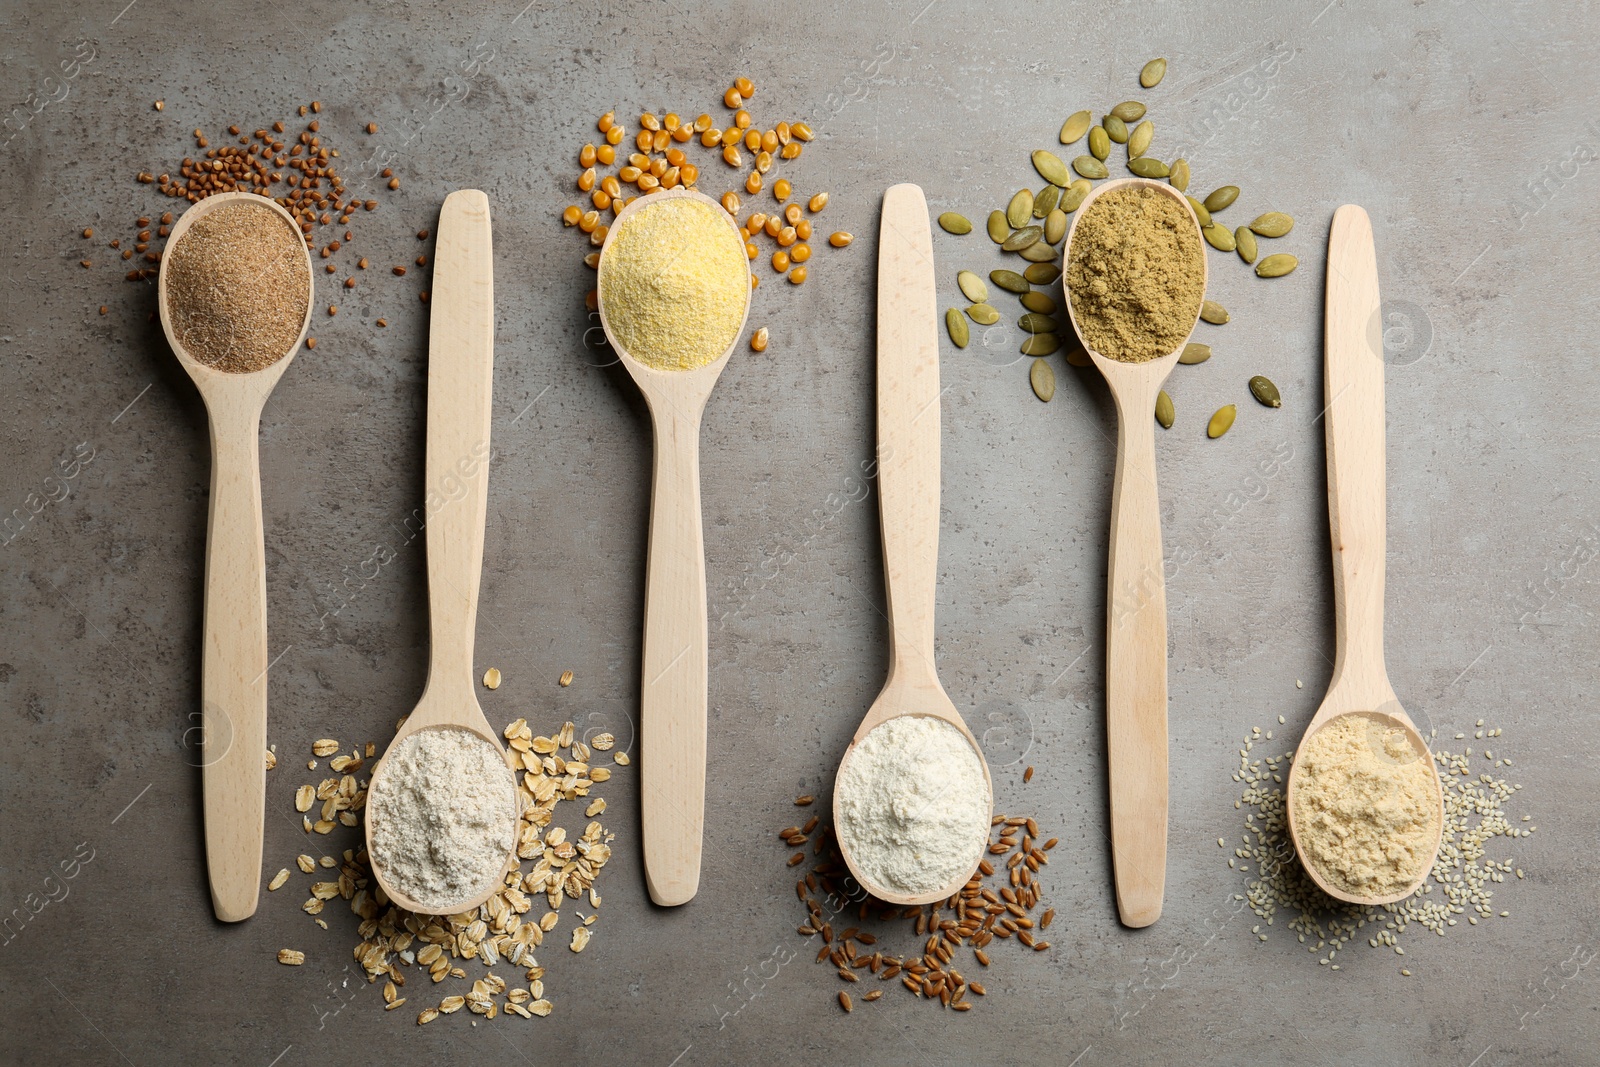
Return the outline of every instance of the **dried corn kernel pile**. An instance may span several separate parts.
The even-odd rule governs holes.
[[[406,1005],[406,981],[468,979],[467,962],[475,959],[487,969],[464,994],[451,994],[419,1011],[418,1025],[463,1009],[490,1019],[502,1012],[527,1017],[550,1014],[554,1007],[544,992],[545,971],[533,953],[558,926],[564,900],[576,901],[575,924],[567,948],[580,953],[593,937],[601,899],[594,885],[610,856],[612,836],[597,819],[607,808],[603,797],[589,799],[583,814],[590,821],[574,839],[565,828],[552,825],[560,802],[589,798],[593,787],[610,780],[611,767],[593,765],[596,756],[615,747],[611,734],[597,734],[587,744],[575,738],[571,721],[551,736],[536,736],[521,718],[506,728],[503,734],[524,772],[519,785],[524,806],[517,855],[533,865],[508,872],[504,888],[475,910],[448,916],[420,915],[392,906],[372,876],[364,849],[344,849],[342,857],[299,855],[295,863],[301,873],[315,877],[302,908],[325,931],[329,924],[320,917],[328,900],[343,899],[360,921],[353,953],[371,983],[383,978],[386,1011]],[[368,783],[355,777],[376,751],[370,743],[364,750],[333,757],[328,767],[341,775],[299,787],[295,800],[307,834],[329,835],[339,826],[359,829]],[[280,964],[303,965],[305,952],[286,948],[277,953]],[[521,986],[491,970],[501,964],[523,971]],[[326,738],[312,747],[318,757],[339,752],[339,742]],[[267,884],[270,892],[282,888],[292,875],[286,867]],[[548,910],[536,920],[528,915],[542,893]],[[628,766],[627,754],[618,751],[613,765]]]
[[[828,205],[829,193],[798,196],[790,179],[778,176],[779,163],[798,159],[815,135],[807,123],[782,121],[763,131],[744,105],[756,92],[752,81],[741,76],[724,94],[723,105],[733,112],[730,125],[720,129],[709,112],[690,119],[673,112],[640,114],[638,134],[632,135],[610,110],[596,122],[604,141],[584,145],[578,155],[577,189],[587,195],[588,205],[570,204],[560,213],[563,224],[588,235],[590,246],[601,248],[609,232],[609,222],[637,197],[682,186],[702,191],[703,167],[689,159],[694,143],[713,154],[701,161],[740,186],[749,198],[769,190],[774,202],[768,210],[753,210],[740,224],[746,238],[746,255],[752,262],[763,256],[762,242],[771,245],[770,268],[796,286],[807,280],[816,217]],[[711,195],[737,220],[745,204],[736,190]],[[827,238],[833,248],[844,248],[854,239],[850,232],[838,231]],[[752,335],[751,348],[762,352],[770,336],[764,327]],[[598,267],[600,252],[589,252],[584,261],[591,269]],[[585,298],[590,312],[597,309],[597,294],[592,289]],[[752,273],[751,286],[759,286],[759,275]]]
[[[1400,937],[1412,923],[1443,937],[1463,916],[1469,926],[1509,912],[1493,910],[1493,885],[1504,882],[1508,874],[1523,877],[1510,858],[1498,861],[1486,857],[1487,846],[1497,838],[1529,837],[1537,827],[1512,824],[1503,806],[1521,787],[1489,773],[1512,763],[1486,747],[1475,754],[1484,763],[1475,765],[1472,746],[1459,755],[1434,747],[1433,755],[1443,788],[1445,813],[1442,843],[1429,879],[1416,894],[1392,905],[1354,906],[1328,897],[1311,880],[1299,862],[1288,828],[1284,785],[1293,759],[1293,748],[1277,756],[1254,756],[1254,747],[1271,741],[1273,731],[1256,728],[1244,740],[1235,780],[1245,785],[1236,807],[1245,810],[1245,834],[1227,862],[1230,868],[1255,875],[1237,900],[1244,901],[1269,928],[1281,910],[1289,914],[1288,926],[1321,964],[1338,971],[1337,952],[1355,940],[1365,939],[1371,948],[1387,948],[1405,956]],[[1499,728],[1485,728],[1479,720],[1475,738],[1492,739],[1501,735]],[[1252,932],[1263,942],[1267,932],[1258,924]]]
[[[787,864],[796,868],[807,860],[803,846],[812,842],[812,855],[820,858],[796,884],[796,893],[808,912],[798,934],[822,941],[815,962],[831,962],[843,982],[860,984],[864,973],[883,981],[894,980],[914,996],[935,1000],[954,1011],[970,1011],[969,993],[984,997],[986,988],[953,966],[957,950],[970,948],[975,964],[988,969],[994,940],[1012,940],[1033,953],[1046,951],[1051,943],[1038,936],[1054,922],[1054,908],[1032,917],[1040,898],[1040,871],[1058,840],[1052,838],[1040,844],[1038,826],[1032,818],[993,816],[993,837],[978,870],[958,893],[931,906],[899,907],[845,888],[856,886],[840,853],[832,830],[814,815],[802,825],[785,828],[778,836],[793,852]],[[917,938],[926,938],[920,953],[885,954],[878,942],[892,935],[890,923],[908,923]],[[838,1004],[847,1012],[855,1006],[847,989],[839,991]],[[865,1002],[880,1000],[882,987],[859,996]],[[835,932],[835,924],[843,926],[852,910],[856,924]],[[805,795],[796,799],[797,806],[809,806],[815,798]]]

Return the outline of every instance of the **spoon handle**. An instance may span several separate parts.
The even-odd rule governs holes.
[[[425,521],[431,645],[429,686],[461,686],[469,706],[477,706],[473,680],[473,655],[486,521],[494,338],[492,241],[488,198],[479,190],[459,190],[448,195],[440,211],[432,285],[428,366],[425,472]]]
[[[259,472],[258,433],[261,398],[236,396],[214,400],[210,410],[212,468],[205,574],[201,709],[203,809],[208,873],[214,912],[221,922],[238,922],[251,916],[257,908],[263,844],[268,658],[263,520]]]
[[[641,827],[648,889],[654,903],[671,907],[689,901],[697,890],[701,864],[707,740],[708,626],[699,467],[700,404],[686,395],[653,401],[654,459],[644,613],[640,722]]]
[[[881,221],[878,270],[877,393],[879,498],[891,649],[891,680],[934,680],[935,609],[941,485],[940,440],[941,423],[937,307],[930,222],[924,194],[917,185],[901,184],[886,190]]]
[[[1344,205],[1335,212],[1330,236],[1325,301],[1325,423],[1330,530],[1334,570],[1336,654],[1332,685],[1355,685],[1350,698],[1381,701],[1389,691],[1383,652],[1386,534],[1385,406],[1382,325],[1374,240],[1369,218],[1360,206]]]
[[[1116,899],[1121,923],[1130,927],[1149,926],[1159,918],[1163,904],[1168,813],[1167,619],[1152,415],[1159,380],[1137,381],[1117,396],[1119,441],[1113,491],[1108,569],[1106,691],[1109,804]]]

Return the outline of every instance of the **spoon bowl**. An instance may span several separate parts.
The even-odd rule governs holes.
[[[294,219],[274,201],[252,193],[234,192],[213,195],[191,205],[173,226],[159,272],[157,291],[160,320],[171,349],[198,389],[207,410],[212,457],[205,567],[201,677],[202,801],[209,886],[215,915],[223,922],[241,921],[253,914],[259,901],[264,813],[268,654],[264,546],[258,443],[259,421],[265,402],[299,350],[309,326],[314,294],[314,279],[309,251],[303,250],[307,310],[293,345],[272,364],[252,372],[227,372],[206,364],[182,344],[168,303],[170,258],[195,222],[225,205],[245,202],[276,213],[304,245]]]
[[[609,320],[606,248],[602,248],[597,281],[599,312],[606,339],[643,394],[651,414],[654,440],[652,489],[646,579],[639,725],[641,826],[647,883],[651,898],[657,905],[674,906],[687,902],[697,892],[702,852],[707,738],[708,625],[699,464],[700,421],[711,392],[743,334],[751,302],[747,288],[740,323],[726,351],[702,367],[682,370],[657,370],[628,353]],[[690,199],[706,204],[727,221],[728,240],[737,242],[741,259],[745,240],[731,216],[711,197],[680,187],[639,197],[620,212],[607,235],[607,247],[636,214],[675,200]]]
[[[1336,657],[1329,689],[1298,746],[1286,790],[1290,833],[1303,866],[1315,883],[1332,897],[1354,904],[1379,905],[1404,899],[1422,885],[1433,867],[1432,857],[1412,883],[1399,892],[1383,896],[1357,896],[1329,884],[1306,858],[1294,812],[1301,767],[1300,754],[1313,735],[1333,720],[1352,713],[1402,729],[1431,772],[1437,829],[1431,856],[1436,857],[1443,831],[1443,793],[1429,746],[1399,702],[1387,675],[1382,644],[1386,571],[1386,484],[1384,370],[1381,342],[1369,332],[1380,319],[1380,302],[1374,239],[1369,218],[1359,206],[1344,205],[1335,212],[1329,243],[1325,304],[1325,426],[1336,633]]]
[[[930,716],[956,727],[971,746],[983,771],[986,810],[992,812],[993,783],[980,746],[937,678],[934,641],[941,483],[940,454],[940,378],[937,307],[931,231],[925,198],[920,187],[903,183],[886,191],[880,233],[878,285],[878,351],[877,360],[878,480],[890,642],[890,667],[884,687],[870,707],[840,762],[841,775],[864,738],[881,724],[902,716]],[[839,836],[840,853],[859,884],[881,900],[903,906],[928,904],[951,896],[967,883],[984,855],[989,819],[973,843],[972,863],[946,884],[924,893],[903,893],[874,883]],[[837,787],[832,806],[835,830],[843,824]]]
[[[1168,354],[1139,364],[1108,358],[1088,345],[1075,313],[1068,277],[1077,227],[1101,195],[1120,189],[1147,188],[1174,199],[1193,222],[1200,242],[1199,221],[1183,194],[1166,183],[1140,178],[1109,180],[1094,188],[1075,212],[1063,246],[1063,297],[1074,332],[1110,389],[1117,409],[1118,447],[1113,491],[1107,585],[1106,667],[1106,723],[1110,820],[1115,888],[1120,920],[1129,927],[1145,927],[1158,919],[1163,904],[1168,810],[1167,691],[1167,619],[1154,442],[1154,409],[1159,391],[1180,356],[1190,333]],[[1200,241],[1202,293],[1206,279],[1205,245]],[[1201,304],[1197,301],[1189,333],[1198,321]]]
[[[488,497],[494,329],[492,245],[488,198],[479,190],[458,190],[446,196],[437,228],[430,313],[425,470],[427,509],[425,526],[430,626],[430,665],[424,693],[372,771],[367,795],[385,778],[389,756],[406,737],[425,729],[463,729],[485,740],[499,752],[514,777],[516,767],[484,715],[477,698],[473,656]],[[499,877],[488,878],[472,896],[446,906],[425,906],[396,890],[374,848],[370,799],[364,841],[371,869],[388,898],[408,910],[424,914],[453,914],[477,908],[503,885],[503,875],[516,863],[516,833]],[[521,790],[514,791],[519,806],[512,819],[520,819]]]

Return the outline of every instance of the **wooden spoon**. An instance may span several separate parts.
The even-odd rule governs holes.
[[[424,693],[372,771],[369,795],[386,771],[387,758],[406,737],[424,729],[462,729],[483,738],[505,757],[505,750],[478,704],[473,658],[487,506],[494,334],[492,245],[488,198],[479,190],[457,190],[445,198],[438,223],[431,294],[425,471],[427,568],[430,616],[430,665]],[[421,905],[390,884],[373,845],[373,823],[369,816],[364,829],[370,865],[384,891],[400,907],[423,914],[452,914],[476,908],[504,884],[499,877],[489,880],[471,897],[446,907]],[[500,875],[517,861],[512,850]]]
[[[711,363],[692,370],[657,370],[631,357],[617,337],[607,317],[607,272],[603,253],[597,282],[599,311],[607,340],[642,392],[651,413],[654,435],[654,460],[645,599],[640,718],[642,839],[648,889],[653,902],[668,907],[688,902],[697,890],[701,863],[707,740],[708,625],[699,468],[699,437],[703,409],[743,331],[749,308],[748,290],[740,325],[728,350]],[[737,241],[742,256],[745,237],[720,205],[700,193],[680,187],[638,198],[618,215],[609,232],[617,233],[635,213],[675,198],[694,198],[714,208],[728,223],[728,240]]]
[[[979,745],[938,680],[934,656],[934,628],[941,485],[940,452],[941,398],[937,304],[930,223],[923,191],[916,185],[900,184],[886,191],[881,221],[878,272],[877,355],[878,479],[890,640],[890,666],[885,685],[863,719],[840,763],[847,766],[856,746],[875,728],[896,717],[918,715],[940,719],[956,727],[973,747],[984,772],[987,805],[992,811],[992,782]],[[877,898],[899,905],[919,905],[950,897],[966,883],[982,858],[984,841],[974,841],[973,866],[932,892],[908,896],[871,882],[841,840],[840,851],[857,881]],[[837,788],[833,800],[834,825],[842,825]]]
[[[1361,207],[1347,204],[1336,211],[1330,236],[1325,301],[1325,426],[1336,631],[1336,658],[1328,691],[1304,735],[1291,768],[1287,790],[1289,829],[1300,857],[1305,857],[1294,815],[1301,763],[1299,756],[1312,736],[1332,719],[1358,713],[1378,725],[1401,728],[1432,773],[1439,834],[1417,880],[1400,891],[1383,897],[1358,897],[1329,884],[1310,861],[1302,864],[1315,883],[1331,896],[1350,903],[1379,905],[1401,900],[1415,892],[1431,871],[1443,831],[1443,790],[1427,743],[1399,702],[1386,673],[1383,646],[1386,539],[1385,407],[1379,289],[1373,236],[1369,218]]]
[[[1118,448],[1113,490],[1107,592],[1106,697],[1109,804],[1116,899],[1121,922],[1128,927],[1147,927],[1159,918],[1163,905],[1168,811],[1167,690],[1167,617],[1154,444],[1154,408],[1159,391],[1183,349],[1188,335],[1167,355],[1142,363],[1119,362],[1101,355],[1086,343],[1074,313],[1070,291],[1063,295],[1077,337],[1105,379],[1117,406]],[[1199,222],[1182,193],[1163,182],[1133,177],[1105,182],[1094,188],[1075,213],[1064,244],[1063,285],[1077,227],[1101,195],[1120,188],[1145,187],[1174,198],[1199,230]],[[1205,279],[1205,244],[1201,241],[1202,283]]]
[[[259,419],[266,400],[299,349],[309,325],[314,292],[310,252],[305,253],[306,316],[294,344],[280,359],[263,369],[246,373],[222,371],[199,361],[179,340],[168,308],[168,258],[163,259],[158,278],[158,306],[162,326],[172,350],[197,387],[208,411],[212,459],[205,572],[201,699],[203,817],[209,882],[214,911],[220,921],[238,922],[254,914],[259,898],[264,812],[268,652],[263,527],[258,448]],[[174,225],[166,247],[174,250],[196,220],[224,205],[242,200],[277,213],[298,237],[299,225],[274,201],[251,193],[231,192],[210,196],[189,207]]]

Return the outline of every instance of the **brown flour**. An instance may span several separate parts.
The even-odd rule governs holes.
[[[1204,254],[1194,220],[1174,198],[1146,187],[1117,188],[1094,199],[1079,220],[1071,242],[1065,285],[1078,329],[1087,347],[1103,356],[1121,362],[1142,363],[1167,355],[1179,346],[1192,331],[1204,294]]]
[[[277,362],[294,347],[305,321],[311,287],[303,239],[275,212],[266,206],[243,201],[219,206],[194,222],[167,253],[167,310],[176,338],[195,359],[222,371],[244,373],[261,370]]]

